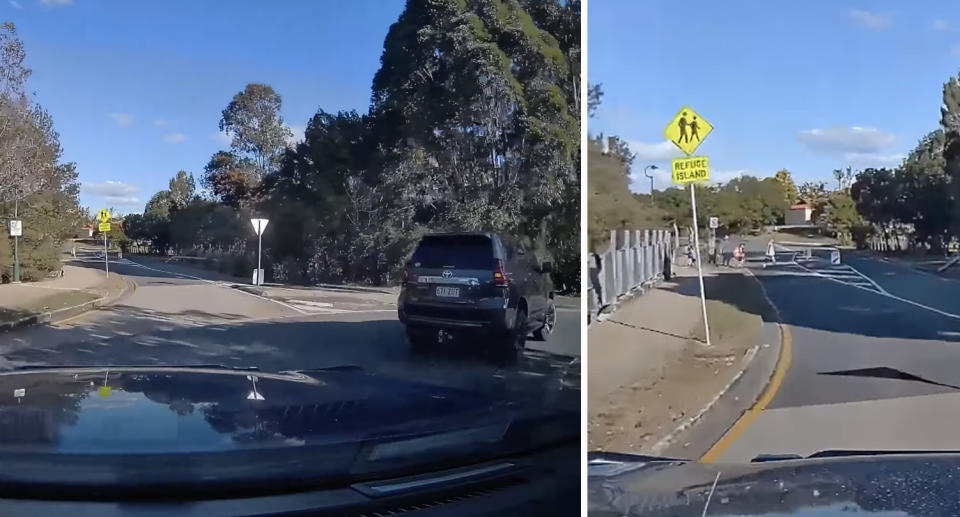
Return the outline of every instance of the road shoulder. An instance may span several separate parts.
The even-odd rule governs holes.
[[[775,317],[758,281],[744,270],[722,270],[704,273],[713,347],[704,346],[698,287],[695,276],[682,270],[675,282],[668,282],[627,303],[607,321],[597,323],[589,329],[590,369],[588,396],[589,444],[591,449],[652,454],[667,454],[695,458],[710,448],[760,395],[770,379],[779,351],[777,347]]]

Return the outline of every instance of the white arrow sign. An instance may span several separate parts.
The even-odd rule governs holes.
[[[251,222],[255,231],[258,236],[262,235],[262,234],[266,227],[269,221],[268,219],[250,219]]]

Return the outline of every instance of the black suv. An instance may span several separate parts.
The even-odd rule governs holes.
[[[536,339],[546,340],[554,327],[556,319],[549,262],[540,263],[533,252],[516,239],[491,233],[440,233],[423,236],[404,270],[403,283],[398,302],[398,315],[413,346],[422,347],[438,341],[441,330],[451,335],[459,332],[473,336],[481,333],[500,347],[509,351],[519,351],[524,347],[527,335],[532,330]]]

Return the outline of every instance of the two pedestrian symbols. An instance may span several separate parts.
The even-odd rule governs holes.
[[[713,126],[699,114],[686,105],[677,113],[664,130],[664,136],[685,153],[688,158],[676,158],[671,160],[671,178],[673,183],[683,185],[689,183],[709,180],[709,173],[708,160],[706,156],[690,156],[712,130]]]
[[[712,131],[713,127],[709,122],[692,109],[685,106],[674,117],[664,130],[664,137],[672,142],[687,155],[691,155],[708,135]]]

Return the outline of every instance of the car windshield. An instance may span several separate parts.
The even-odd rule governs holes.
[[[812,464],[831,456],[875,456],[891,453],[960,451],[957,421],[944,417],[960,399],[960,158],[960,66],[954,46],[960,20],[958,5],[925,6],[888,1],[776,3],[753,1],[728,3],[619,0],[589,4],[589,56],[587,142],[587,207],[589,304],[588,439],[590,450],[685,459],[719,467],[705,468],[707,490],[720,470],[718,488],[759,487],[734,472],[752,462]],[[793,509],[782,499],[783,506],[759,504],[753,513],[789,514]],[[708,514],[741,512],[731,495],[730,505],[717,504],[718,491]],[[783,487],[782,467],[770,466],[771,477]]]
[[[563,0],[413,0],[109,3],[61,0],[3,0],[0,18],[0,455],[47,454],[43,470],[24,464],[22,474],[41,483],[69,470],[70,455],[211,455],[209,465],[167,460],[164,481],[188,484],[188,479],[280,478],[318,467],[308,478],[340,483],[463,468],[490,460],[563,450],[570,465],[578,461],[580,390],[580,2]],[[495,248],[502,238],[541,243],[547,268],[517,262],[495,272]],[[104,461],[98,473],[74,478],[131,484],[161,474]],[[265,451],[287,450],[307,470],[279,473]],[[216,471],[223,452],[231,462],[249,452],[245,470]],[[490,270],[450,279],[446,271],[414,272],[412,267]]]
[[[484,236],[428,236],[421,240],[411,258],[411,262],[414,267],[437,268],[484,269],[493,267],[493,244],[491,238]]]

